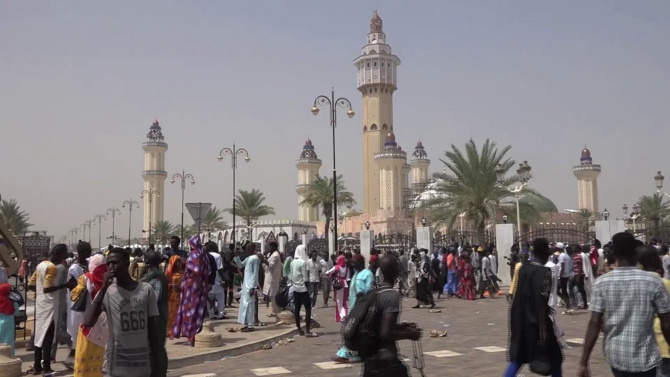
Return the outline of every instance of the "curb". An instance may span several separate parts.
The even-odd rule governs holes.
[[[225,357],[233,357],[260,350],[262,349],[263,345],[279,341],[281,339],[288,337],[292,337],[297,334],[297,328],[290,329],[276,335],[238,345],[237,346],[225,349],[214,349],[193,355],[175,358],[169,358],[168,365],[168,369],[171,370],[179,369],[194,365],[201,364],[206,362],[219,360]]]

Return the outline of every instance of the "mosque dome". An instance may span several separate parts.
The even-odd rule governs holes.
[[[423,145],[421,141],[418,141],[415,147],[415,149],[413,153],[412,154],[413,157],[421,159],[422,158],[427,158],[427,154]]]
[[[519,200],[534,208],[537,212],[541,213],[546,212],[558,212],[557,206],[547,197],[535,194],[536,195],[525,195]]]
[[[307,139],[303,147],[303,149],[300,155],[300,158],[314,159],[318,158],[311,140]]]
[[[590,164],[592,163],[592,159],[590,150],[585,146],[581,153],[581,157],[580,160],[582,164]]]
[[[150,130],[161,130],[161,128],[158,121],[156,120],[155,119],[150,128]]]

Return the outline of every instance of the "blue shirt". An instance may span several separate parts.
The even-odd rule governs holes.
[[[561,269],[561,278],[568,278],[572,276],[573,272],[573,261],[571,257],[564,251],[559,255],[558,260],[559,269]],[[562,266],[561,268],[561,264],[563,264]]]

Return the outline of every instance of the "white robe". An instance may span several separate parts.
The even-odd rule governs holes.
[[[594,277],[593,274],[592,267],[590,262],[590,258],[587,254],[582,252],[581,254],[584,274],[587,279],[585,280],[584,285],[587,296],[587,302],[590,302]]]
[[[67,332],[71,337],[73,345],[76,347],[79,328],[82,323],[83,324],[85,312],[72,311],[71,308],[74,303],[71,300],[71,291],[68,290],[67,294],[66,305],[68,311],[67,318]],[[84,268],[76,262],[69,267],[67,280],[74,279],[78,281],[80,276],[84,274],[85,272]],[[88,297],[87,305],[91,303],[90,297]]]
[[[244,277],[242,283],[238,316],[238,323],[251,327],[254,325],[255,310],[255,297],[250,295],[250,291],[253,289],[257,289],[259,284],[259,279],[260,259],[255,255],[251,255],[241,262],[238,256],[235,258],[235,262],[239,267],[244,269]]]
[[[274,296],[278,291],[280,283],[283,273],[283,265],[281,261],[281,257],[278,251],[274,251],[268,259],[268,267],[266,272],[263,293],[264,294],[269,296],[271,300],[274,300]]]
[[[60,291],[55,291],[48,293],[43,293],[47,269],[50,266],[55,266],[51,261],[43,261],[36,267],[36,308],[35,312],[36,316],[34,335],[35,333],[34,344],[37,347],[42,347],[45,336],[51,324],[54,323],[54,338],[58,332],[58,326],[59,322],[57,316],[59,312],[60,296]],[[54,285],[62,279],[60,270],[54,280]]]

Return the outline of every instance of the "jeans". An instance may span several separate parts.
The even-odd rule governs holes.
[[[659,366],[660,369],[659,374],[660,377],[670,377],[670,358],[663,358],[660,365]]]
[[[509,362],[508,366],[505,371],[503,377],[515,377],[523,365],[524,364],[519,364],[513,361]],[[562,368],[559,366],[551,371],[551,377],[562,377]]]
[[[311,301],[311,306],[313,309],[316,305],[319,289],[319,282],[309,282],[308,284],[308,288]]]
[[[445,287],[445,292],[446,290],[447,295],[455,295],[457,291],[458,282],[457,275],[457,271],[455,270],[449,270],[448,272],[447,279],[447,283]]]
[[[208,296],[209,317],[212,319],[219,317],[219,318],[225,315],[225,292],[222,287],[217,287],[217,289],[212,288],[209,293]],[[215,310],[213,303],[216,299],[216,316],[214,313],[214,308]]]
[[[35,346],[34,357],[34,364],[33,369],[36,371],[40,371],[44,370],[47,371],[51,370],[51,353],[54,341],[55,329],[55,323],[52,322],[47,331],[45,335],[44,339],[42,343],[42,347]]]
[[[305,316],[306,328],[306,332],[308,333],[310,332],[311,318],[311,305],[309,292],[294,292],[295,309],[294,313],[296,325],[300,332],[301,327],[300,322],[300,311],[302,306],[304,305],[306,314]]]
[[[584,308],[587,308],[588,306],[587,296],[585,288],[585,278],[584,274],[579,276],[575,276],[573,280],[570,281],[570,286],[569,288],[572,294],[574,286],[577,286],[578,291],[582,298],[582,301]],[[577,307],[577,302],[576,298],[572,301]]]
[[[612,372],[614,376],[615,377],[656,377],[657,373],[656,375],[657,368],[654,368],[648,371],[644,372],[631,372],[619,371],[612,368]],[[663,359],[666,360],[668,359]]]

